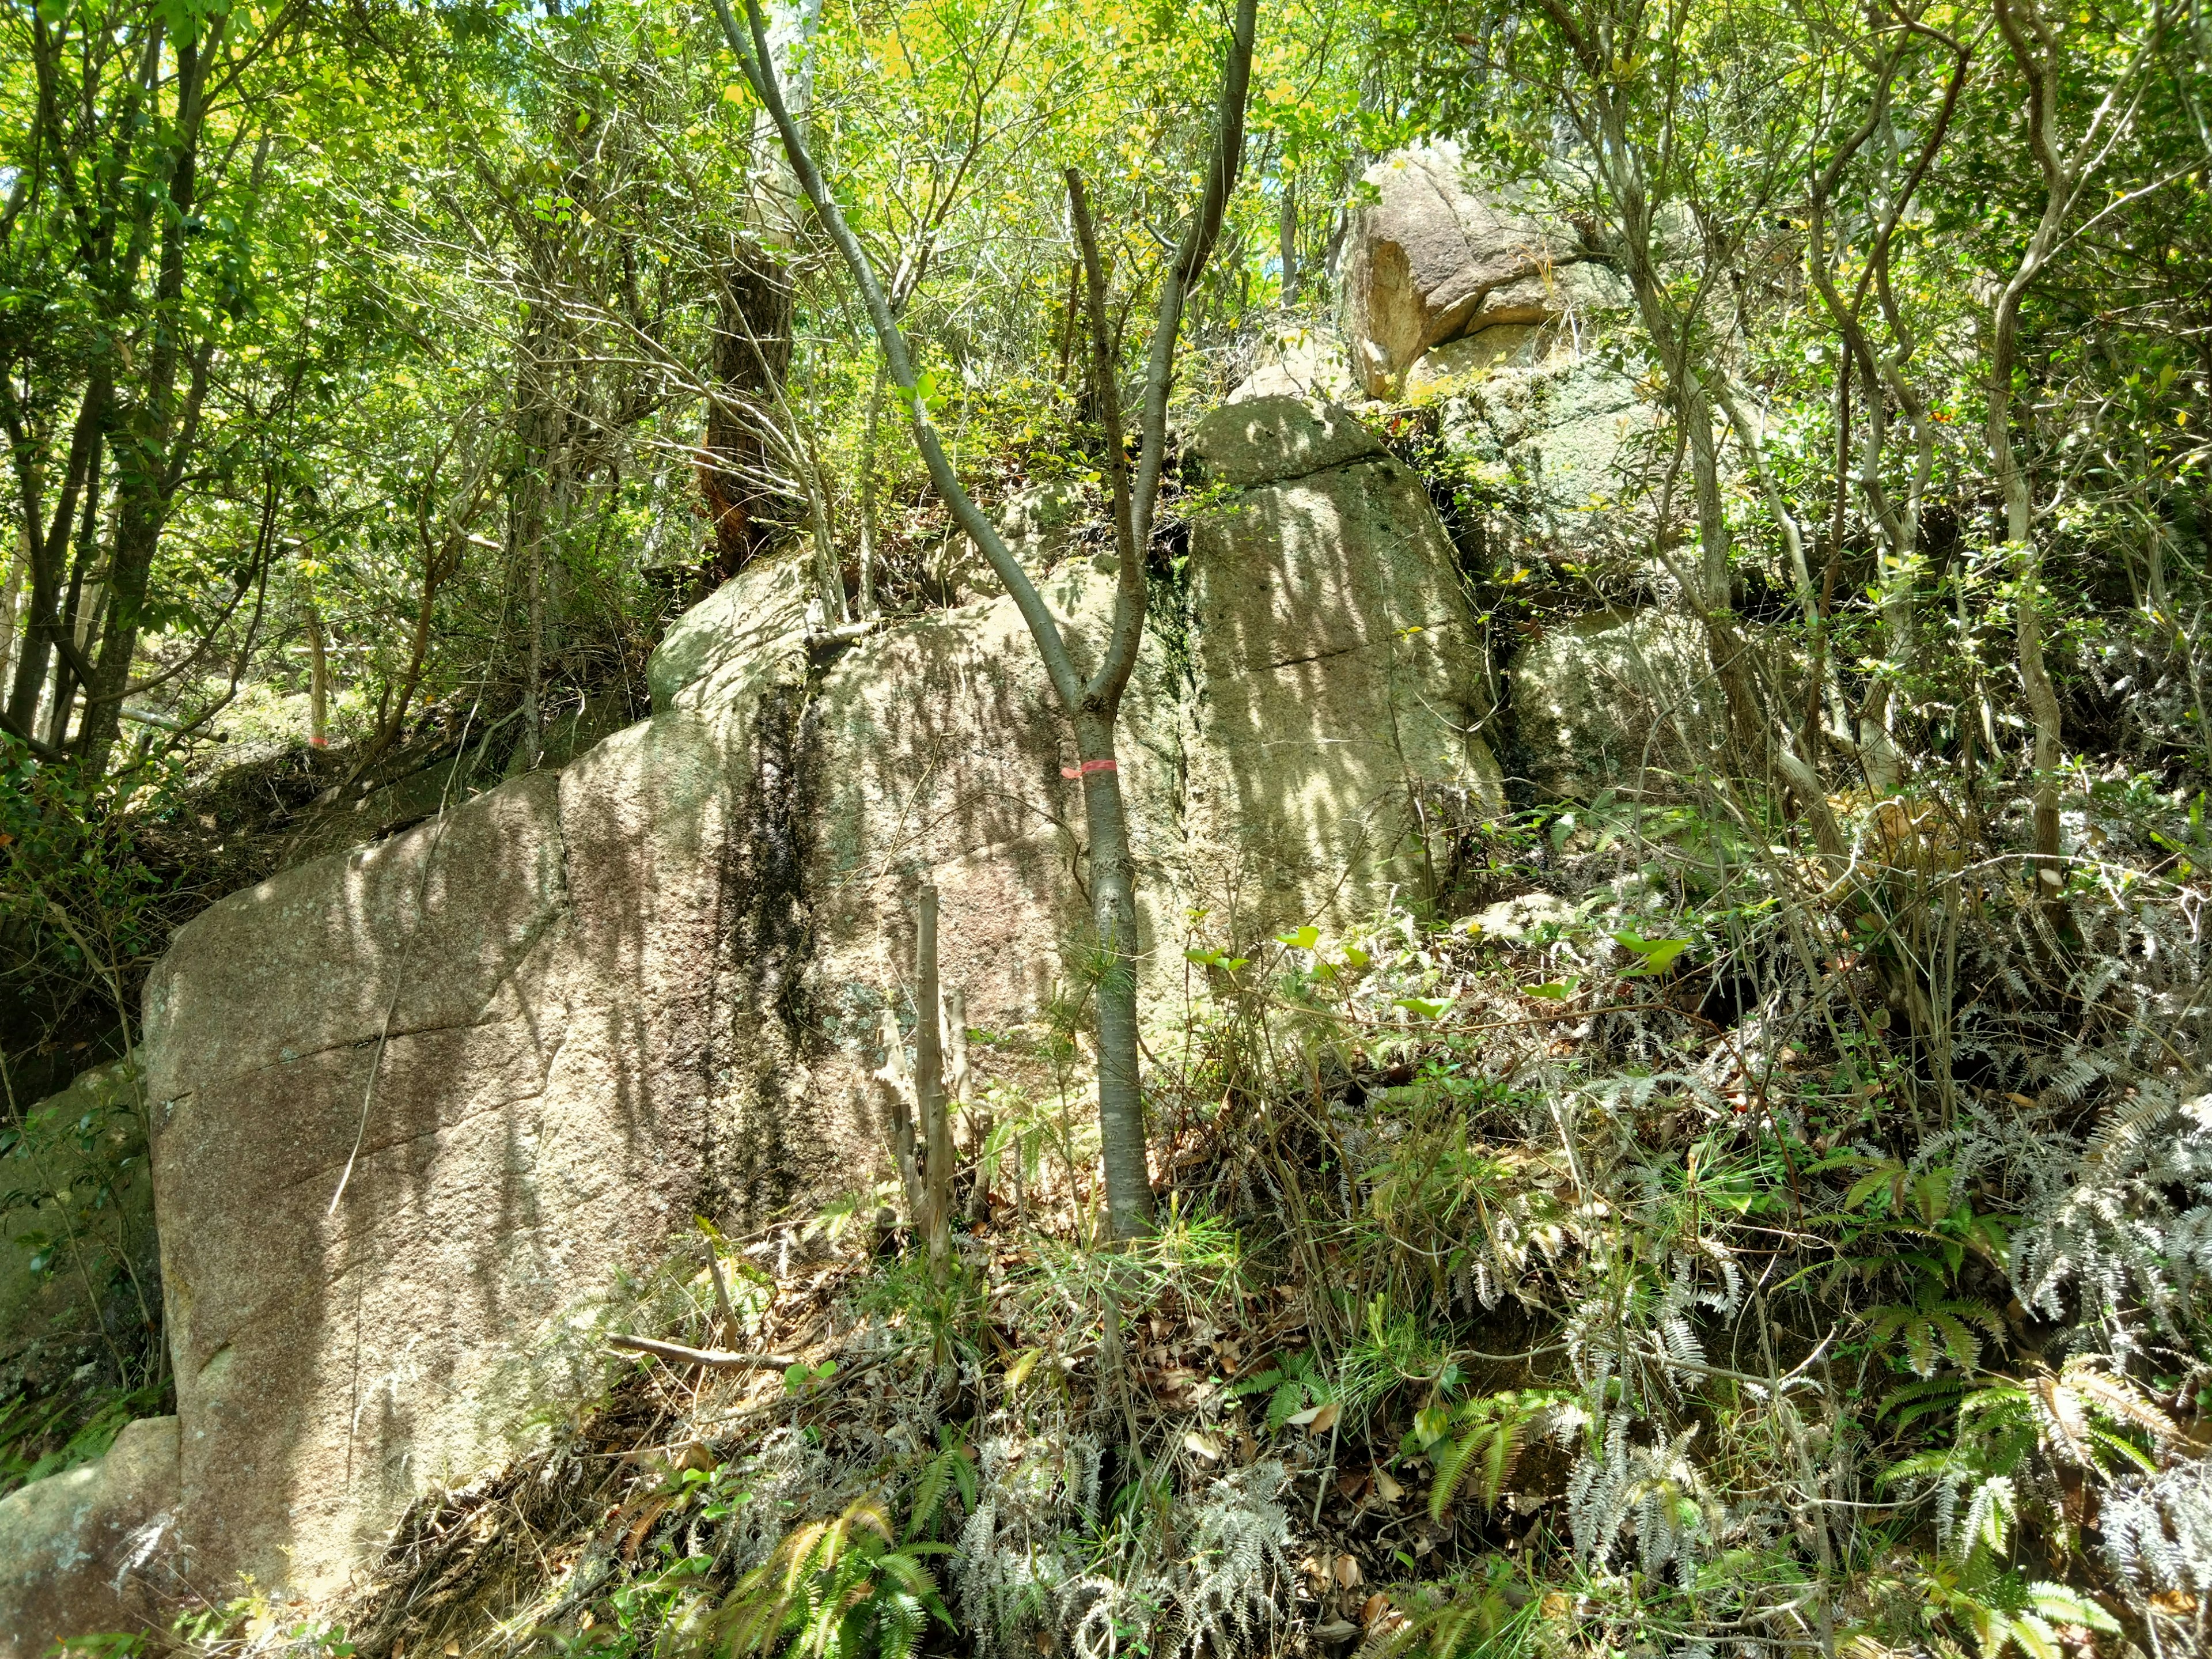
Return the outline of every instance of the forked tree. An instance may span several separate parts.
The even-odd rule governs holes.
[[[881,279],[847,222],[787,105],[775,73],[759,0],[744,0],[747,27],[741,30],[728,0],[714,0],[722,27],[753,93],[769,112],[801,187],[852,276],[872,325],[888,380],[899,393],[933,484],[963,531],[975,542],[1021,611],[1075,742],[1085,807],[1091,908],[1097,936],[1098,1109],[1109,1225],[1116,1238],[1149,1231],[1152,1212],[1139,1069],[1134,866],[1115,744],[1121,702],[1136,662],[1146,618],[1146,565],[1166,447],[1167,410],[1185,303],[1212,256],[1241,164],[1246,98],[1256,21],[1256,0],[1238,0],[1223,69],[1206,187],[1162,276],[1143,389],[1137,463],[1127,464],[1102,271],[1080,174],[1068,169],[1071,213],[1088,279],[1092,378],[1113,502],[1119,565],[1108,639],[1089,678],[1079,674],[1062,629],[990,520],[965,491],[933,428],[906,340]]]

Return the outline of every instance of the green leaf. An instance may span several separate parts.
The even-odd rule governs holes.
[[[1691,940],[1669,939],[1653,941],[1639,941],[1629,947],[1643,957],[1644,960],[1639,965],[1626,971],[1623,977],[1650,976],[1664,971],[1691,944]]]
[[[1230,957],[1219,951],[1204,951],[1193,948],[1185,950],[1186,959],[1196,964],[1233,972],[1249,964],[1249,959],[1243,957]]]
[[[1318,928],[1309,924],[1292,932],[1276,935],[1276,942],[1294,948],[1310,951],[1316,947],[1319,939]]]

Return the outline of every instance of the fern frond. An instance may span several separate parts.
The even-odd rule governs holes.
[[[1478,1428],[1445,1445],[1435,1458],[1433,1480],[1430,1498],[1431,1519],[1440,1521],[1449,1508],[1466,1467],[1477,1448],[1478,1443],[1487,1432],[1486,1429]]]
[[[2132,1382],[2123,1376],[2096,1370],[2077,1360],[2069,1362],[2061,1376],[2065,1385],[2106,1416],[2143,1430],[2162,1443],[2179,1438],[2179,1431],[2171,1417],[2149,1401]]]
[[[1485,1451],[1484,1480],[1480,1494],[1484,1510],[1493,1509],[1521,1454],[1528,1425],[1525,1415],[1517,1414],[1494,1425]]]

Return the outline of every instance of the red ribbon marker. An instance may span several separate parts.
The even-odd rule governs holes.
[[[1085,761],[1077,768],[1062,767],[1060,771],[1064,779],[1075,780],[1092,773],[1103,772],[1115,772],[1118,770],[1117,762],[1111,758]]]

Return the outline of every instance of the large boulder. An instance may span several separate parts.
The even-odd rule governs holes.
[[[1625,797],[1651,798],[1674,794],[1676,779],[1706,761],[1727,732],[1727,712],[1701,628],[1679,614],[1652,608],[1595,611],[1547,626],[1521,648],[1509,672],[1514,726],[1531,784],[1541,798],[1588,801],[1607,789]]]
[[[0,1500],[0,1659],[45,1659],[58,1639],[102,1634],[142,1634],[161,1627],[161,1602],[175,1584],[170,1576],[179,1496],[179,1423],[174,1416],[141,1419],[125,1426],[102,1458],[22,1487]]]
[[[1354,372],[1372,398],[1395,397],[1407,370],[1431,348],[1494,325],[1526,325],[1553,320],[1577,306],[1618,303],[1621,296],[1609,273],[1574,271],[1583,252],[1573,227],[1541,210],[1525,196],[1487,186],[1471,176],[1455,143],[1435,141],[1391,154],[1368,169],[1364,178],[1372,198],[1351,215],[1341,274],[1345,328]]]
[[[180,1532],[198,1583],[220,1589],[239,1571],[313,1595],[337,1589],[418,1493],[503,1460],[536,1407],[595,1381],[601,1360],[564,1322],[743,1175],[748,1144],[779,1133],[761,1115],[801,1110],[795,1100],[760,1101],[720,1062],[738,992],[774,965],[740,960],[735,913],[754,854],[738,827],[754,817],[749,722],[678,716],[631,728],[556,774],[526,776],[380,846],[315,860],[212,907],[183,930],[148,982],[145,1024],[157,1212],[182,1439]]]
[[[551,774],[526,775],[377,846],[321,859],[220,902],[184,929],[148,984],[145,1034],[156,1190],[183,1439],[179,1524],[196,1583],[214,1595],[239,1573],[312,1595],[342,1588],[416,1496],[501,1462],[547,1406],[595,1382],[602,1353],[589,1322],[617,1274],[650,1263],[699,1212],[744,1228],[889,1173],[869,1073],[882,1010],[903,1010],[914,890],[926,874],[940,890],[940,963],[981,1029],[1018,1033],[1072,977],[1082,934],[1082,803],[1068,732],[1018,610],[1003,595],[891,622],[862,637],[807,637],[802,564],[795,556],[753,566],[673,629],[649,671],[655,714]],[[1202,428],[1195,446],[1224,488],[1195,522],[1178,602],[1160,605],[1125,707],[1120,764],[1141,873],[1143,972],[1154,999],[1181,980],[1187,909],[1211,908],[1216,928],[1351,917],[1421,873],[1413,801],[1431,788],[1497,799],[1496,773],[1475,730],[1487,710],[1447,539],[1419,482],[1342,409],[1262,399]],[[1088,559],[1063,559],[1040,580],[1079,670],[1097,660],[1115,584]],[[1018,1043],[977,1057],[1000,1074],[1024,1063]]]
[[[1335,921],[1373,903],[1389,883],[1417,890],[1422,877],[1424,796],[1442,790],[1493,809],[1503,807],[1503,781],[1481,734],[1492,709],[1479,647],[1448,538],[1419,478],[1344,409],[1291,398],[1267,398],[1221,409],[1198,427],[1190,445],[1212,482],[1231,487],[1225,497],[1193,517],[1188,635],[1193,680],[1183,823],[1193,887],[1242,934],[1280,925]]]

